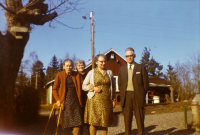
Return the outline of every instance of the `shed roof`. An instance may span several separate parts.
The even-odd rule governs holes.
[[[46,85],[47,86],[55,81],[55,79],[53,80],[48,82]]]
[[[149,78],[149,85],[152,86],[156,86],[169,87],[171,86],[171,83],[168,81],[164,79],[160,78]]]

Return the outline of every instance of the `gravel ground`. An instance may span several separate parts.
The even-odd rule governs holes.
[[[145,134],[148,135],[200,135],[200,133],[195,132],[195,130],[189,129],[185,129],[184,126],[184,116],[183,112],[175,112],[173,113],[158,114],[146,115],[145,118]],[[44,129],[46,125],[50,111],[46,111],[45,113],[44,111],[40,113],[39,121],[35,124],[22,127],[13,127],[15,128],[8,130],[10,131],[4,131],[0,129],[0,135],[11,135],[23,134],[26,135],[39,135],[43,134]],[[115,113],[114,118],[114,125],[113,127],[109,127],[108,131],[108,135],[124,135],[124,123],[123,114],[122,116],[120,112],[119,113]],[[137,128],[135,118],[133,119],[132,128],[132,132],[133,134],[137,134]],[[188,117],[188,124],[192,124],[192,116],[191,111],[187,111]],[[64,134],[70,135],[69,130],[70,129],[66,129]],[[50,129],[50,125],[46,133],[46,135],[50,134],[51,133]],[[96,135],[100,135],[100,131],[98,130]],[[58,135],[59,134],[61,134],[61,129],[60,127]],[[87,130],[85,126],[84,127],[84,131]],[[54,128],[54,135],[55,133],[55,126]],[[82,134],[86,135],[86,133]]]
[[[187,129],[184,128],[184,116],[183,112],[176,112],[174,113],[159,114],[151,115],[146,115],[145,118],[145,134],[148,135],[200,135],[200,133],[195,132],[195,130]],[[123,115],[115,115],[115,126],[109,128],[108,133],[110,135],[123,135],[124,133],[124,122]],[[137,134],[137,130],[136,121],[134,117],[132,125],[132,134]],[[188,111],[188,123],[192,123],[192,115],[191,111]],[[98,131],[98,135],[100,135],[100,131]]]

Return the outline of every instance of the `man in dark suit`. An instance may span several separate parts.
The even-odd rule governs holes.
[[[135,116],[138,129],[138,135],[144,135],[144,109],[146,92],[148,91],[149,87],[149,83],[148,74],[144,66],[133,61],[136,56],[133,48],[127,48],[125,51],[125,57],[127,61],[127,64],[122,66],[119,68],[118,79],[118,83],[119,89],[121,96],[121,101],[122,111],[124,116],[125,128],[125,135],[130,135],[131,133],[131,129],[133,114],[133,110]]]

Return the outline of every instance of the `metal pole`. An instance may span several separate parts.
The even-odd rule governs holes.
[[[147,91],[146,98],[146,104],[148,104],[148,93]]]
[[[197,132],[200,132],[200,118],[199,114],[198,101],[192,101],[192,107],[191,105],[193,120],[193,128],[195,128]]]
[[[90,14],[91,26],[91,41],[92,55],[92,69],[94,69],[94,65],[95,67],[94,62],[94,41],[93,28],[93,13],[91,10]]]
[[[174,103],[174,91],[172,87],[170,87],[171,93],[171,103]]]
[[[187,127],[187,109],[188,108],[184,107],[184,123],[186,129]]]
[[[36,75],[36,82],[35,89],[37,89],[37,72]]]
[[[30,76],[30,86],[31,84],[31,74]]]
[[[197,69],[198,73],[197,74],[197,78],[198,82],[197,80],[198,86],[198,92],[200,95],[200,62],[199,57],[200,59],[199,52],[198,54],[197,58],[198,56]]]

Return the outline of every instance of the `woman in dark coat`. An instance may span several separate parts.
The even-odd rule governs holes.
[[[85,72],[85,65],[86,67],[85,62],[84,60],[77,60],[75,63],[75,67],[76,69],[80,74],[83,80],[84,80],[87,74],[86,70]],[[85,91],[82,91],[81,94],[83,109],[84,111],[87,99],[87,93],[89,92]],[[86,125],[88,130],[87,134],[89,135],[89,126],[86,122],[84,125]],[[83,128],[81,128],[81,132],[83,132]],[[83,119],[84,117],[84,112],[83,114]]]
[[[83,80],[84,80],[87,74],[85,70],[85,66],[86,66],[84,61],[82,60],[77,60],[75,63],[75,67],[76,69],[80,74]],[[85,106],[87,98],[87,91],[83,91],[81,92],[82,102],[83,108],[85,108]]]
[[[81,125],[83,125],[83,116],[82,118],[83,112],[82,108],[81,91],[82,90],[81,83],[81,77],[79,73],[74,71],[72,71],[73,67],[73,61],[69,59],[68,59],[64,61],[63,66],[64,71],[59,72],[56,76],[55,81],[53,86],[53,90],[52,90],[54,98],[56,99],[56,102],[57,106],[60,106],[60,104],[64,104],[64,128],[69,127],[73,135],[79,135]]]

